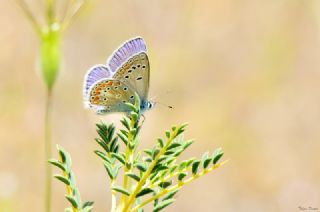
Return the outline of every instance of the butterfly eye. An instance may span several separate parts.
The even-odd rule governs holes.
[[[131,68],[136,69],[136,67],[134,66]]]
[[[143,78],[141,77],[137,77],[136,80],[141,80]]]
[[[124,87],[123,90],[125,90],[125,91],[129,89],[126,87]]]
[[[140,66],[141,65],[137,65],[138,69]]]
[[[117,85],[116,87],[115,85],[114,89],[118,89]]]
[[[133,99],[134,98],[133,94],[131,97],[130,95],[130,99]]]
[[[132,71],[133,70],[128,70],[128,73],[131,73]]]
[[[147,66],[143,65],[142,68],[145,68]]]
[[[127,79],[130,77],[127,75],[124,77]]]

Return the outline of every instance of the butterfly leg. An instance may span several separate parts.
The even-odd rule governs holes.
[[[143,125],[144,122],[146,118],[145,118],[144,114],[141,114],[142,118],[143,118],[141,126],[142,125]]]

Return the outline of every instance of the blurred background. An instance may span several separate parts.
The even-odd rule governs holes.
[[[197,139],[195,143],[182,157],[199,156],[204,152],[221,146],[225,152],[225,159],[231,159],[225,166],[187,186],[181,191],[175,204],[167,208],[167,211],[299,211],[299,207],[311,207],[320,209],[320,167],[319,163],[320,137],[320,36],[320,1],[283,0],[245,1],[227,0],[221,1],[163,0],[159,1],[139,0],[91,0],[64,34],[63,44],[64,62],[54,90],[53,129],[53,143],[62,145],[72,156],[74,169],[83,199],[95,201],[94,211],[108,211],[110,207],[109,181],[101,162],[92,151],[98,148],[95,142],[95,123],[101,119],[118,124],[121,114],[105,116],[96,116],[93,111],[83,109],[82,96],[83,77],[88,68],[97,63],[105,63],[106,59],[123,41],[140,34],[147,43],[151,68],[150,96],[158,96],[157,101],[174,106],[173,111],[160,105],[146,114],[146,119],[141,135],[143,141],[141,148],[150,147],[164,131],[174,124],[189,122],[185,137]],[[0,211],[43,211],[45,159],[43,137],[45,87],[37,68],[39,42],[31,26],[13,1],[1,1],[0,6],[0,184]],[[62,211],[68,204],[64,197],[65,189],[61,183],[53,180],[53,211]],[[36,16],[43,17],[43,5],[36,0],[28,2]]]

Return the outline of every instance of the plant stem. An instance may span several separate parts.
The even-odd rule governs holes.
[[[126,161],[130,161],[128,162],[131,163],[132,154],[132,150],[129,147],[129,146],[133,141],[133,137],[134,137],[131,132],[131,129],[133,129],[135,124],[134,120],[131,120],[130,124],[130,128],[128,136],[128,142],[126,147],[125,158],[126,156]],[[130,182],[130,180],[126,174],[127,173],[129,172],[131,168],[129,170],[126,165],[124,168],[124,169],[123,187],[126,189],[131,187]],[[122,197],[120,205],[123,205],[125,202],[127,198],[127,196],[126,195],[122,195]],[[132,168],[132,165],[131,166]]]
[[[51,128],[51,115],[52,97],[52,93],[50,89],[48,89],[47,93],[45,111],[45,158],[46,160],[52,157],[52,153]],[[51,200],[52,180],[52,167],[48,164],[46,164],[46,172],[45,191],[45,210],[46,212],[50,212],[51,210]]]
[[[111,212],[115,212],[116,210],[116,191],[112,190],[111,192],[112,198],[111,196],[112,200]],[[111,182],[111,188],[114,186],[115,182],[114,178]]]
[[[204,170],[203,171],[199,173],[194,175],[186,180],[182,181],[181,181],[176,185],[168,189],[163,189],[161,192],[154,196],[146,200],[132,209],[131,212],[137,211],[138,209],[143,207],[149,203],[168,193],[180,188],[184,185],[191,182],[200,177],[218,168],[223,165],[229,161],[225,161],[223,162],[215,165],[208,169]]]
[[[128,201],[126,202],[122,211],[125,212],[130,208],[136,196],[141,189],[144,184],[150,175],[153,169],[157,163],[160,158],[160,156],[164,154],[166,150],[175,138],[178,132],[179,131],[175,130],[171,137],[168,140],[166,144],[161,150],[155,158],[150,165],[148,169],[144,174],[142,178],[137,185],[133,192],[129,197]]]

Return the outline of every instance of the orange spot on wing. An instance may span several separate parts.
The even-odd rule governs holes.
[[[114,82],[110,81],[106,83],[105,86],[110,86],[114,84],[112,83]]]

